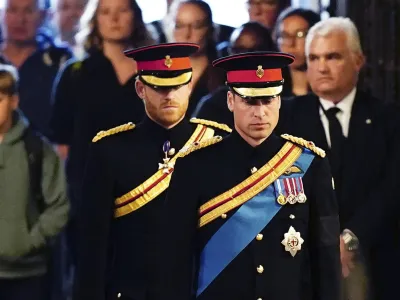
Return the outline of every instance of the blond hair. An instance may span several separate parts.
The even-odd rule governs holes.
[[[12,96],[18,93],[18,86],[19,78],[17,69],[13,66],[12,65],[0,64],[0,93],[2,93],[9,96]]]

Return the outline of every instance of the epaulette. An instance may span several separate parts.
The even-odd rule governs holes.
[[[218,122],[202,119],[195,118],[191,118],[190,121],[191,123],[200,124],[207,126],[210,126],[219,129],[223,130],[230,133],[232,132],[232,130],[228,125],[219,123]]]
[[[105,137],[113,135],[118,133],[127,131],[131,130],[135,128],[135,124],[134,124],[131,122],[124,124],[110,129],[108,130],[98,132],[96,135],[92,140],[93,144],[94,143],[100,140]]]
[[[308,149],[312,151],[323,158],[327,155],[326,154],[324,150],[316,146],[313,142],[305,140],[305,139],[297,137],[287,134],[282,134],[281,136],[282,138],[299,145]]]
[[[221,141],[223,137],[219,136],[214,136],[214,137],[204,140],[200,142],[195,142],[187,146],[182,148],[179,152],[179,157],[184,157],[193,152],[212,145],[217,143]]]

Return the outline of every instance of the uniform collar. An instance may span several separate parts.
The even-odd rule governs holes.
[[[150,138],[155,140],[170,141],[172,147],[182,147],[184,143],[188,140],[190,136],[193,131],[193,127],[187,118],[185,118],[175,126],[173,128],[167,129],[158,124],[152,120],[147,116],[146,116],[142,122],[142,127],[148,134]]]
[[[271,157],[278,152],[282,144],[282,140],[273,132],[264,142],[257,146],[253,147],[244,140],[236,130],[234,130],[231,135],[227,138],[231,144],[230,146],[234,152],[241,156],[248,157],[255,156],[259,156],[267,158]]]

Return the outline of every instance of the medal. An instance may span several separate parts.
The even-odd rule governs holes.
[[[288,198],[287,196],[287,201],[288,203],[293,205],[294,204],[297,202],[296,196],[293,194],[289,194]]]
[[[302,177],[298,177],[297,179],[296,177],[296,185],[298,188],[299,193],[298,194],[297,198],[297,202],[302,204],[306,202],[307,200],[307,198],[304,192],[303,182],[302,181]]]
[[[283,206],[284,205],[288,202],[287,201],[284,195],[282,194],[280,194],[277,198],[277,203]]]
[[[293,205],[294,204],[297,202],[296,195],[296,190],[294,185],[292,185],[292,178],[286,178],[284,182],[285,182],[285,186],[287,191],[288,191],[287,201],[288,203]]]
[[[291,225],[288,232],[284,234],[284,238],[281,243],[285,247],[285,251],[288,251],[292,256],[293,257],[296,255],[297,251],[301,251],[301,246],[304,242],[300,235],[300,232],[296,232],[294,228]]]
[[[284,192],[282,188],[283,182],[282,184],[281,179],[276,179],[274,183],[276,196],[276,200],[278,204],[283,206],[284,205],[287,203],[286,196],[285,198]]]
[[[171,142],[167,141],[163,144],[163,151],[165,155],[165,158],[163,158],[163,163],[159,163],[159,170],[163,169],[163,173],[168,174],[172,171],[171,170],[174,166],[174,164],[170,162],[170,158],[168,156],[171,152],[175,153],[174,149],[170,147],[170,143]]]
[[[297,202],[303,204],[301,203],[305,203],[307,199],[306,195],[303,193],[299,193],[298,197],[297,198]]]

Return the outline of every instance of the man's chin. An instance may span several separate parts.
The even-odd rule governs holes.
[[[165,127],[173,126],[174,125],[179,122],[183,119],[183,116],[180,116],[176,114],[166,114],[160,119],[160,123]]]
[[[271,135],[272,131],[269,125],[268,128],[264,127],[265,128],[258,128],[260,129],[254,128],[250,133],[252,138],[255,139],[262,139],[266,138]]]

